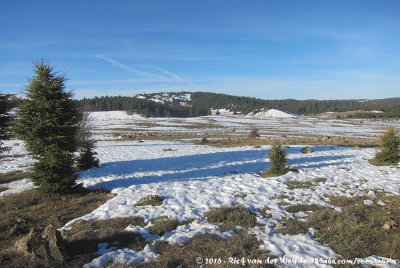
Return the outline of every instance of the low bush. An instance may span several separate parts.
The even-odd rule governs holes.
[[[281,176],[289,172],[290,168],[286,166],[287,159],[286,158],[287,155],[285,151],[286,149],[280,144],[276,143],[272,145],[271,152],[267,154],[271,162],[271,164],[267,171],[263,172],[260,173],[260,176],[265,177]]]
[[[393,127],[390,127],[386,133],[382,136],[379,144],[380,152],[376,153],[375,157],[369,161],[371,164],[379,166],[386,165],[396,165],[400,160],[400,137],[395,131]]]

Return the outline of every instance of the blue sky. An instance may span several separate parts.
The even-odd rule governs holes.
[[[196,0],[178,1],[170,0],[154,1],[150,0],[136,1],[86,0],[52,1],[48,0],[26,1],[0,1],[0,91],[10,93],[24,92],[28,78],[33,76],[32,61],[43,58],[55,66],[55,70],[68,75],[67,89],[74,91],[76,98],[110,95],[132,96],[141,93],[168,91],[207,91],[269,99],[295,98],[300,99],[335,99],[400,97],[400,1],[374,0],[344,0],[240,1]]]

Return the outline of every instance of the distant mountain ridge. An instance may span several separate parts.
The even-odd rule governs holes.
[[[370,100],[297,100],[293,99],[271,100],[267,100],[258,98],[234,96],[220,93],[202,92],[160,92],[162,93],[141,94],[131,97],[114,96],[98,97],[88,99],[86,98],[79,101],[80,104],[89,106],[92,111],[100,111],[125,110],[127,111],[136,112],[145,116],[166,117],[187,117],[207,115],[210,114],[211,109],[225,109],[230,111],[234,114],[240,114],[245,115],[253,113],[258,113],[266,110],[273,109],[290,113],[302,115],[312,115],[329,112],[338,112],[357,111],[346,116],[356,118],[400,118],[400,98],[393,98]],[[379,114],[375,111],[383,111]]]

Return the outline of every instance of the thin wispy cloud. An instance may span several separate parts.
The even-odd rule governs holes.
[[[198,87],[197,85],[185,79],[179,75],[166,70],[160,67],[155,68],[158,69],[161,73],[162,74],[147,72],[149,71],[144,71],[137,68],[133,68],[116,60],[109,57],[107,57],[103,55],[95,55],[95,57],[103,60],[110,63],[115,66],[120,68],[131,73],[135,74],[141,78],[150,79],[148,82],[156,82],[179,83],[185,83],[193,87]]]
[[[137,69],[133,68],[121,63],[118,61],[110,58],[103,55],[95,55],[95,57],[101,59],[110,63],[115,66],[127,71],[135,74],[142,77],[150,77],[156,79],[162,80],[165,79],[165,76],[161,76],[156,74],[154,74]]]

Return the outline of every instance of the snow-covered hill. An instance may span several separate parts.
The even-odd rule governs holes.
[[[292,118],[297,116],[289,113],[274,109],[270,109],[266,111],[261,111],[251,116],[253,116],[258,119],[275,118]]]

